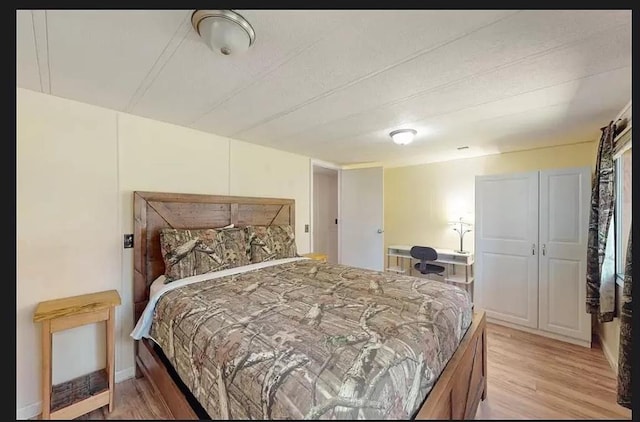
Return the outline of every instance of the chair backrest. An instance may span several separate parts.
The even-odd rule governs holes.
[[[433,261],[437,260],[438,255],[436,250],[434,248],[422,246],[413,246],[410,250],[410,255],[414,258],[420,260],[421,262],[426,261]]]

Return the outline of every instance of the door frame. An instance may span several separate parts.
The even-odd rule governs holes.
[[[310,214],[309,219],[310,223],[309,236],[310,239],[309,250],[313,252],[314,244],[314,232],[315,228],[314,217],[314,167],[321,167],[337,171],[337,193],[338,223],[337,227],[338,233],[337,249],[338,263],[341,263],[341,228],[342,224],[341,215],[341,188],[342,166],[333,163],[311,158],[309,166],[310,178],[310,205],[309,210]]]

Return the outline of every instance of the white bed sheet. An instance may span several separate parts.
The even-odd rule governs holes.
[[[166,278],[164,274],[163,274],[154,280],[150,287],[150,292],[149,297],[152,297],[160,290],[165,286],[165,282]]]
[[[149,333],[153,319],[154,309],[160,297],[167,292],[186,285],[242,273],[258,269],[306,259],[310,259],[305,257],[297,257],[293,258],[287,258],[242,266],[225,270],[188,277],[165,284],[161,275],[151,284],[156,286],[152,291],[150,288],[150,298],[134,329],[129,335],[136,340],[143,338],[150,338]]]

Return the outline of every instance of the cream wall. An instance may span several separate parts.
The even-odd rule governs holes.
[[[303,229],[309,218],[309,158],[127,114],[18,88],[17,98],[17,417],[28,418],[40,413],[40,352],[39,327],[30,320],[38,301],[116,288],[124,301],[117,311],[116,378],[121,380],[134,375],[133,343],[129,336],[134,323],[132,313],[133,249],[122,249],[122,235],[133,232],[132,191],[139,190],[282,197],[296,199],[296,223],[297,245],[300,253],[309,252],[309,236]],[[54,383],[58,383],[104,366],[104,328],[90,325],[58,334],[54,338]]]
[[[310,208],[310,177],[309,173],[310,159],[299,155],[276,150],[240,141],[233,141],[230,156],[231,169],[229,186],[232,195],[251,196],[262,196],[286,198],[292,198],[296,200],[295,207],[296,213],[295,218],[298,253],[307,253],[310,249],[310,235],[304,231],[305,224],[309,224]]]
[[[40,327],[32,322],[33,309],[39,301],[120,287],[120,265],[121,255],[119,243],[117,157],[115,113],[96,107],[82,105],[19,89],[17,101],[17,334],[17,408],[40,402]],[[54,335],[53,347],[54,383],[94,370],[97,359],[104,360],[104,329],[97,330],[93,327],[81,327]],[[31,414],[40,407],[26,409]]]
[[[462,213],[469,213],[473,218],[475,176],[567,167],[590,166],[594,169],[597,149],[597,141],[570,145],[499,154],[451,161],[384,169],[384,204],[385,246],[396,244],[419,245],[431,245],[436,247],[456,249],[459,247],[459,237],[446,222],[456,218]],[[473,252],[474,240],[472,231],[464,236],[464,248]]]

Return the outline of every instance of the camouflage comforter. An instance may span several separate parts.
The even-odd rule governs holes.
[[[152,338],[159,344],[183,381],[212,419],[409,419],[417,411],[455,350],[471,322],[472,313],[469,295],[459,288],[435,281],[307,260],[302,260],[184,286],[164,294],[157,303],[150,332]]]

